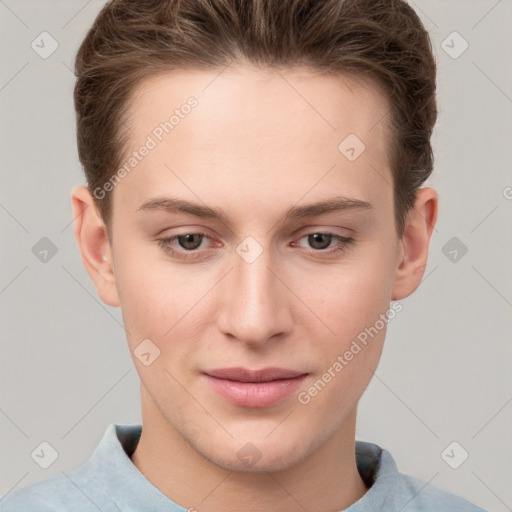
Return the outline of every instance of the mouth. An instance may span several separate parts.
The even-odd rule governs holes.
[[[232,404],[244,407],[258,408],[269,407],[280,402],[299,388],[308,373],[287,369],[271,367],[259,370],[252,370],[240,367],[209,370],[203,373],[208,383],[219,395]]]

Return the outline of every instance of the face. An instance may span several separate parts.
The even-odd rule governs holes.
[[[372,85],[344,75],[326,76],[296,69],[277,72],[232,67],[222,71],[174,71],[149,78],[138,86],[129,105],[130,155],[137,160],[109,193],[113,194],[112,241],[111,252],[117,298],[122,311],[131,353],[141,380],[148,413],[163,420],[205,458],[225,468],[244,471],[243,450],[254,450],[262,456],[257,470],[279,471],[304,460],[354,418],[356,405],[379,361],[399,264],[403,257],[402,243],[395,230],[387,129],[381,122],[388,109],[384,99]],[[250,372],[271,368],[285,369],[288,373],[255,374]]]

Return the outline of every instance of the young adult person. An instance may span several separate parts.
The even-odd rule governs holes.
[[[357,405],[378,364],[388,322],[401,309],[401,301],[419,286],[426,267],[430,237],[437,218],[437,192],[422,185],[434,168],[430,138],[436,118],[436,69],[429,37],[415,11],[400,0],[114,0],[103,7],[77,54],[75,99],[79,156],[88,182],[72,191],[76,238],[84,264],[101,298],[108,305],[121,308],[129,346],[141,383],[142,425],[111,424],[91,457],[81,467],[19,490],[3,500],[4,512],[41,511],[290,511],[479,511],[468,501],[399,472],[391,454],[375,444],[355,440]]]

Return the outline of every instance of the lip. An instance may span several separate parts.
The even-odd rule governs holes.
[[[295,391],[301,384],[307,375],[307,373],[293,370],[273,367],[257,370],[252,370],[238,367],[212,370],[203,373],[209,384],[214,390],[231,403],[239,406],[257,408],[269,407],[278,403]]]
[[[241,367],[233,367],[231,368],[227,368],[211,370],[204,372],[208,375],[215,378],[249,383],[253,383],[266,382],[275,380],[295,378],[305,374],[304,372],[297,371],[275,367],[270,367],[258,370],[252,370]]]

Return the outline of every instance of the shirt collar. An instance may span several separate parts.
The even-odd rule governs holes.
[[[130,458],[138,443],[142,430],[142,424],[110,424],[92,455],[90,460],[97,478],[120,510],[155,512],[187,512],[187,509],[177,505],[146,479],[133,463]],[[380,509],[399,473],[395,461],[389,452],[375,444],[356,440],[356,459],[358,470],[369,489],[363,497],[344,511],[349,512],[360,512]]]
[[[105,490],[120,510],[127,511],[164,512],[188,512],[186,509],[175,504],[155,486],[149,482],[133,463],[130,457],[138,443],[142,429],[142,424],[128,424],[122,425],[110,424],[91,457],[96,476],[103,485]]]

